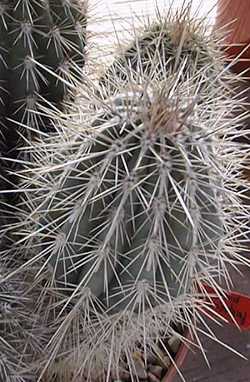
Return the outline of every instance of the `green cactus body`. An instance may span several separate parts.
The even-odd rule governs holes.
[[[164,118],[155,120],[151,110],[159,109],[159,99],[148,93],[120,94],[107,101],[107,113],[97,119],[93,118],[91,133],[82,131],[82,138],[78,137],[76,146],[71,148],[67,163],[63,165],[65,155],[58,155],[59,161],[55,161],[55,166],[62,165],[62,169],[48,170],[41,182],[41,193],[43,202],[33,235],[39,230],[40,242],[40,255],[51,268],[53,281],[72,303],[76,295],[89,295],[84,309],[91,310],[85,314],[92,319],[93,325],[88,323],[82,334],[85,339],[80,346],[84,349],[84,343],[91,337],[98,354],[99,341],[97,333],[108,325],[109,329],[105,333],[105,350],[110,349],[109,330],[115,330],[121,318],[122,333],[118,330],[118,338],[131,329],[132,322],[146,315],[153,321],[158,308],[178,305],[180,300],[188,302],[193,291],[193,282],[213,271],[215,279],[219,260],[218,249],[225,240],[226,231],[222,201],[227,191],[221,184],[221,172],[213,165],[216,138],[203,130],[202,104],[195,105],[190,116],[186,121],[186,95],[190,96],[188,82],[182,82],[183,102],[173,109],[177,119],[167,122],[171,101],[167,94],[161,93],[161,108],[166,104]],[[86,359],[79,367],[84,370],[89,367],[85,362],[93,362],[83,349]],[[61,337],[65,352],[68,346],[67,333]],[[49,197],[42,192],[43,185],[54,191]],[[142,325],[137,332],[148,330]],[[91,300],[96,308],[88,308]],[[149,342],[154,334],[146,334]],[[196,124],[197,114],[200,126]],[[59,333],[64,328],[60,325]]]
[[[102,303],[107,304],[107,308],[113,311],[112,305],[119,305],[121,310],[126,310],[133,299],[128,299],[130,303],[120,301],[123,295],[136,293],[136,284],[142,281],[147,281],[152,289],[156,289],[157,284],[167,288],[165,298],[173,297],[179,288],[171,283],[171,278],[175,284],[184,261],[192,253],[214,250],[223,233],[222,222],[219,216],[220,208],[215,190],[216,186],[211,180],[208,167],[199,152],[208,152],[210,140],[204,140],[200,143],[190,143],[191,130],[180,131],[182,141],[178,142],[178,135],[172,137],[162,125],[158,130],[148,131],[149,122],[136,113],[129,125],[121,124],[109,127],[99,133],[97,126],[95,140],[86,155],[86,165],[84,155],[80,163],[72,173],[68,173],[59,190],[54,196],[47,218],[54,223],[50,231],[60,238],[62,232],[65,239],[65,251],[58,252],[52,247],[47,255],[56,271],[57,281],[69,279],[65,285],[74,283],[91,289],[96,297],[103,295]],[[71,195],[75,195],[75,206],[70,206],[69,211],[63,206],[63,214],[53,214],[53,210],[58,211],[62,201]],[[190,280],[186,292],[190,290],[192,280]],[[100,275],[106,273],[106,280]]]

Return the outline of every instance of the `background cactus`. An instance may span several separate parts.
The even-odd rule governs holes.
[[[119,92],[118,79],[120,85],[125,86],[131,82],[138,82],[142,72],[150,78],[152,75],[154,79],[162,80],[163,72],[177,70],[181,68],[181,79],[194,76],[200,79],[200,87],[206,90],[210,88],[211,81],[219,81],[218,73],[222,68],[223,63],[220,60],[221,54],[218,48],[218,37],[208,33],[204,20],[199,20],[191,16],[191,3],[189,3],[174,14],[170,12],[167,19],[163,17],[161,13],[157,13],[157,18],[155,22],[149,21],[143,26],[142,31],[136,34],[131,42],[126,45],[119,44],[113,62],[101,77],[100,82],[103,86],[103,90],[111,94]],[[162,54],[159,58],[159,50]],[[215,91],[214,85],[211,89]]]
[[[226,72],[215,41],[203,39],[202,56],[199,47],[202,40],[199,36],[202,30],[184,13],[179,33],[180,17],[162,17],[152,27],[153,38],[138,37],[131,52],[125,48],[125,56],[121,55],[101,78],[97,86],[90,81],[82,85],[80,101],[68,106],[72,113],[56,115],[58,134],[31,147],[32,161],[26,164],[27,171],[20,174],[22,180],[23,202],[20,206],[20,223],[14,227],[21,238],[16,244],[15,253],[16,269],[5,277],[6,281],[19,272],[28,285],[28,294],[34,302],[33,311],[40,319],[35,320],[31,332],[39,333],[40,324],[47,329],[43,338],[46,344],[42,351],[34,353],[30,368],[50,381],[59,361],[62,382],[78,378],[89,381],[122,379],[122,373],[127,372],[133,381],[137,380],[134,355],[137,351],[143,354],[146,363],[149,355],[160,353],[160,349],[169,354],[166,340],[173,332],[181,341],[184,327],[188,326],[201,347],[198,337],[199,329],[198,322],[202,323],[200,305],[204,308],[206,292],[202,287],[202,282],[208,283],[219,294],[221,282],[230,284],[227,263],[234,265],[241,261],[239,237],[236,233],[245,224],[246,212],[237,195],[244,149],[230,139],[244,115],[232,119],[232,111],[241,105],[229,89],[234,78]],[[178,34],[175,47],[162,31],[170,29]],[[146,35],[152,36],[148,25]],[[195,32],[190,39],[190,29]],[[150,47],[153,55],[147,55]]]
[[[81,69],[85,63],[86,15],[86,3],[72,0],[0,0],[0,7],[0,128],[2,137],[1,141],[3,154],[14,162],[12,168],[16,168],[17,164],[16,159],[19,155],[18,146],[26,145],[25,140],[33,137],[39,133],[53,131],[53,125],[49,118],[38,114],[39,104],[61,109],[63,99],[69,94],[70,86],[81,78]],[[3,166],[9,168],[11,162],[6,163],[2,162]],[[65,81],[60,81],[55,75],[62,77]],[[9,181],[15,183],[15,179],[10,176]],[[22,144],[18,143],[22,139]]]

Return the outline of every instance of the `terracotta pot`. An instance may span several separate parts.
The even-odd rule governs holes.
[[[175,360],[176,365],[180,370],[186,358],[189,348],[183,343],[182,343],[176,356],[174,362]],[[175,366],[173,364],[169,369],[166,375],[163,377],[162,382],[172,382],[177,374],[177,371]],[[191,339],[191,335],[189,331],[187,330],[186,334],[185,332],[185,336],[187,339]]]
[[[240,73],[244,71],[244,77],[250,78],[250,0],[218,0],[217,9],[217,14],[215,24],[215,30],[222,27],[226,32],[225,42],[226,54],[232,59],[240,55],[240,57],[232,68],[235,72]]]

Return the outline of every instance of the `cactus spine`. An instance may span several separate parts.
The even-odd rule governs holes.
[[[44,352],[34,355],[34,367],[41,376],[47,375],[47,380],[59,361],[65,373],[60,379],[64,382],[78,378],[93,382],[99,372],[104,373],[103,381],[120,379],[125,367],[132,381],[137,380],[133,355],[137,350],[142,353],[145,360],[150,353],[158,354],[161,346],[168,353],[164,341],[171,332],[181,337],[174,327],[188,325],[196,337],[198,329],[195,324],[200,318],[199,306],[205,293],[195,288],[204,281],[218,292],[221,280],[228,280],[227,263],[242,261],[234,233],[240,226],[245,213],[244,206],[240,208],[237,193],[237,172],[241,171],[241,153],[236,144],[230,142],[230,134],[237,134],[237,126],[242,116],[232,119],[231,110],[239,105],[229,90],[233,79],[225,70],[216,44],[203,38],[202,29],[185,15],[183,18],[162,17],[132,43],[133,49],[125,49],[101,78],[97,87],[90,82],[82,86],[80,104],[72,104],[72,114],[55,116],[58,120],[58,135],[32,147],[33,157],[26,175],[22,173],[25,210],[22,208],[18,233],[23,237],[17,244],[15,259],[22,266],[15,272],[21,272],[29,282],[29,292],[35,302],[33,311],[39,315],[39,322],[34,323],[36,333],[42,321],[47,330],[47,345]],[[173,32],[174,40],[169,39],[169,30]],[[71,378],[65,372],[70,368]]]

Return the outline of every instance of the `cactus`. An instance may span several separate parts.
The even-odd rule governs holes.
[[[175,328],[188,326],[196,340],[202,323],[200,307],[204,308],[206,293],[202,288],[203,281],[219,294],[223,280],[229,283],[228,266],[241,261],[239,236],[234,233],[243,226],[246,212],[237,195],[237,187],[242,168],[241,159],[245,151],[230,139],[244,115],[238,113],[237,118],[232,118],[232,112],[240,107],[240,103],[229,89],[235,78],[223,68],[223,59],[216,44],[206,46],[206,40],[198,39],[203,51],[208,53],[199,62],[200,50],[188,54],[182,37],[177,39],[179,45],[172,51],[172,44],[162,31],[166,27],[177,33],[181,21],[168,16],[152,26],[153,34],[157,33],[158,44],[151,45],[151,39],[137,38],[132,51],[116,59],[97,84],[89,82],[82,85],[79,103],[72,104],[72,113],[55,115],[58,135],[31,146],[32,160],[27,166],[27,171],[20,174],[22,181],[23,203],[20,207],[20,223],[14,227],[21,238],[16,244],[15,258],[19,267],[5,278],[20,272],[29,285],[28,292],[34,302],[33,312],[40,316],[33,329],[37,332],[40,324],[47,329],[47,344],[41,353],[33,354],[33,369],[48,382],[53,380],[52,372],[58,369],[61,373],[60,381],[66,382],[77,379],[90,381],[122,379],[123,371],[129,373],[131,381],[137,381],[134,355],[138,350],[146,360],[151,353],[159,354],[161,348],[169,354],[165,341],[171,333],[183,340],[183,335]],[[182,31],[191,30],[193,21],[183,18]],[[170,43],[169,58],[165,55],[166,45]],[[127,65],[124,60],[129,56],[133,65]],[[148,44],[154,55],[148,57]],[[146,37],[150,30],[147,26]]]
[[[20,373],[20,370],[25,368],[30,359],[31,350],[41,352],[42,346],[41,325],[39,336],[34,337],[33,326],[33,321],[37,321],[37,317],[27,307],[32,305],[31,301],[24,294],[23,279],[19,276],[5,282],[2,280],[7,271],[5,266],[1,263],[0,299],[0,341],[1,351],[0,374],[0,380],[8,382],[26,382],[30,380],[27,375]],[[25,346],[25,355],[24,352],[24,344]]]
[[[59,108],[68,90],[67,83],[60,81],[46,70],[46,68],[69,81],[80,78],[80,71],[76,69],[83,66],[85,61],[84,57],[86,17],[85,11],[81,10],[82,5],[76,0],[46,0],[32,1],[26,0],[18,1],[14,0],[10,1],[1,0],[1,44],[0,49],[1,53],[1,74],[2,90],[1,104],[6,110],[0,114],[2,121],[9,117],[31,128],[35,128],[38,122],[35,115],[31,111],[36,109],[36,104],[39,99],[38,94]],[[5,127],[6,122],[2,122]]]
[[[69,95],[71,86],[81,79],[81,69],[85,62],[85,48],[86,6],[75,0],[0,0],[0,7],[0,123],[2,151],[9,160],[8,164],[1,162],[6,169],[17,168],[16,160],[20,154],[18,147],[26,145],[25,140],[30,139],[40,133],[53,132],[53,125],[49,118],[39,114],[39,104],[62,109],[62,102],[65,96]],[[15,183],[17,178],[8,176],[9,182]],[[58,79],[63,78],[64,82]]]
[[[191,3],[175,13],[170,10],[167,18],[158,13],[157,20],[153,22],[149,21],[144,25],[141,33],[135,32],[134,40],[126,45],[119,44],[115,59],[108,69],[103,74],[100,79],[100,83],[103,87],[102,91],[109,95],[119,93],[119,89],[118,82],[123,87],[132,82],[139,83],[142,72],[150,78],[152,77],[159,80],[163,77],[165,71],[177,70],[182,67],[181,75],[182,79],[194,76],[200,79],[200,88],[206,91],[214,81],[221,81],[217,74],[222,70],[221,53],[217,48],[218,37],[208,33],[204,20],[198,20],[192,17],[190,10]],[[157,54],[161,51],[161,57]],[[215,85],[211,88],[215,91]]]

